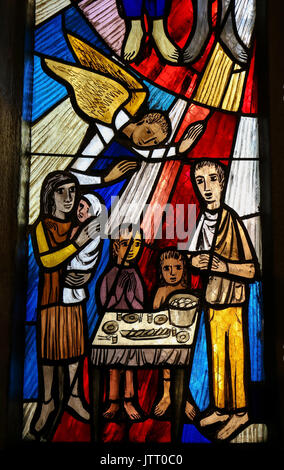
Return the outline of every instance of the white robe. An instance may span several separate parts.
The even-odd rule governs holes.
[[[70,260],[67,266],[67,272],[70,271],[88,272],[94,269],[97,263],[99,256],[99,246],[101,239],[99,233],[98,236],[90,242]],[[67,287],[63,287],[63,303],[68,304],[81,303],[87,296],[85,287],[75,288]],[[92,208],[94,217],[98,217],[101,213],[101,203],[97,197],[93,194],[88,194],[83,196],[90,201],[90,208]]]
[[[211,249],[215,231],[218,215],[218,213],[211,213],[205,211],[201,216],[193,236],[189,244],[188,249],[189,252],[199,251],[201,250],[208,251]]]

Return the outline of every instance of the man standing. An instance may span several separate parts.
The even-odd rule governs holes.
[[[201,197],[201,201],[205,208],[201,213],[196,230],[189,246],[189,257],[192,267],[203,273],[208,275],[205,284],[205,303],[210,336],[209,361],[212,373],[212,393],[214,406],[209,415],[200,421],[201,428],[212,424],[224,424],[217,434],[217,439],[227,439],[248,422],[247,393],[246,375],[248,362],[248,353],[245,349],[245,308],[248,297],[248,283],[254,279],[257,269],[257,260],[254,249],[242,221],[236,213],[222,202],[222,196],[225,180],[225,170],[221,164],[208,160],[200,160],[192,167],[192,179],[197,191]]]

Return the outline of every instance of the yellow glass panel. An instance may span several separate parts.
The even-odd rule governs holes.
[[[233,66],[233,62],[224,51],[219,43],[218,43],[215,48],[211,58],[206,68],[203,78],[200,83],[196,94],[194,100],[206,105],[216,107],[220,106],[227,85],[230,77]]]
[[[234,73],[232,74],[228,88],[222,104],[222,109],[235,112],[238,111],[242,95],[243,88],[246,72],[244,71],[239,73]],[[235,69],[238,67],[236,65]]]

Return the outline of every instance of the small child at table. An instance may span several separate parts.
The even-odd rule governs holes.
[[[137,258],[141,247],[142,239],[141,232],[139,229],[129,226],[120,226],[116,234],[112,244],[112,251],[113,259],[115,263],[105,275],[104,275],[100,289],[100,298],[102,306],[105,310],[120,311],[139,311],[143,310],[144,296],[144,290],[142,278],[137,265]],[[120,380],[123,373],[123,369],[110,369],[109,387],[109,405],[103,415],[107,420],[115,420],[120,409],[120,399],[119,395],[120,385]],[[135,403],[134,398],[133,369],[125,369],[125,382],[123,404],[126,412],[131,421],[138,421],[142,419],[142,410],[139,410],[139,405]]]
[[[157,310],[168,306],[169,297],[178,291],[188,289],[188,280],[186,260],[182,254],[178,250],[173,247],[171,247],[162,252],[159,259],[159,286],[155,294],[153,304],[153,309]],[[163,371],[163,393],[162,397],[154,409],[154,416],[160,418],[164,416],[171,403],[170,391],[171,377],[170,369],[165,368]],[[190,419],[193,419],[195,415],[194,407],[187,400],[185,412]]]

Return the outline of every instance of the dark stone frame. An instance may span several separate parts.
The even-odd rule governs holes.
[[[0,133],[1,149],[0,160],[2,193],[0,200],[0,244],[1,248],[0,301],[1,308],[0,321],[0,450],[21,443],[21,400],[24,348],[24,312],[26,279],[25,264],[25,239],[26,187],[28,168],[29,132],[21,118],[22,102],[23,67],[25,54],[25,36],[29,38],[33,6],[33,0],[0,0],[0,43],[2,63],[0,70]],[[258,35],[259,97],[261,122],[260,135],[263,140],[262,171],[263,186],[268,188],[262,202],[264,236],[263,240],[265,284],[265,357],[268,385],[266,404],[272,427],[271,445],[284,446],[284,320],[282,300],[284,290],[283,233],[283,200],[282,196],[284,147],[283,143],[284,103],[284,63],[280,61],[284,46],[283,25],[284,9],[283,0],[257,0],[259,11],[258,27],[262,34]],[[263,34],[264,25],[268,30]]]

